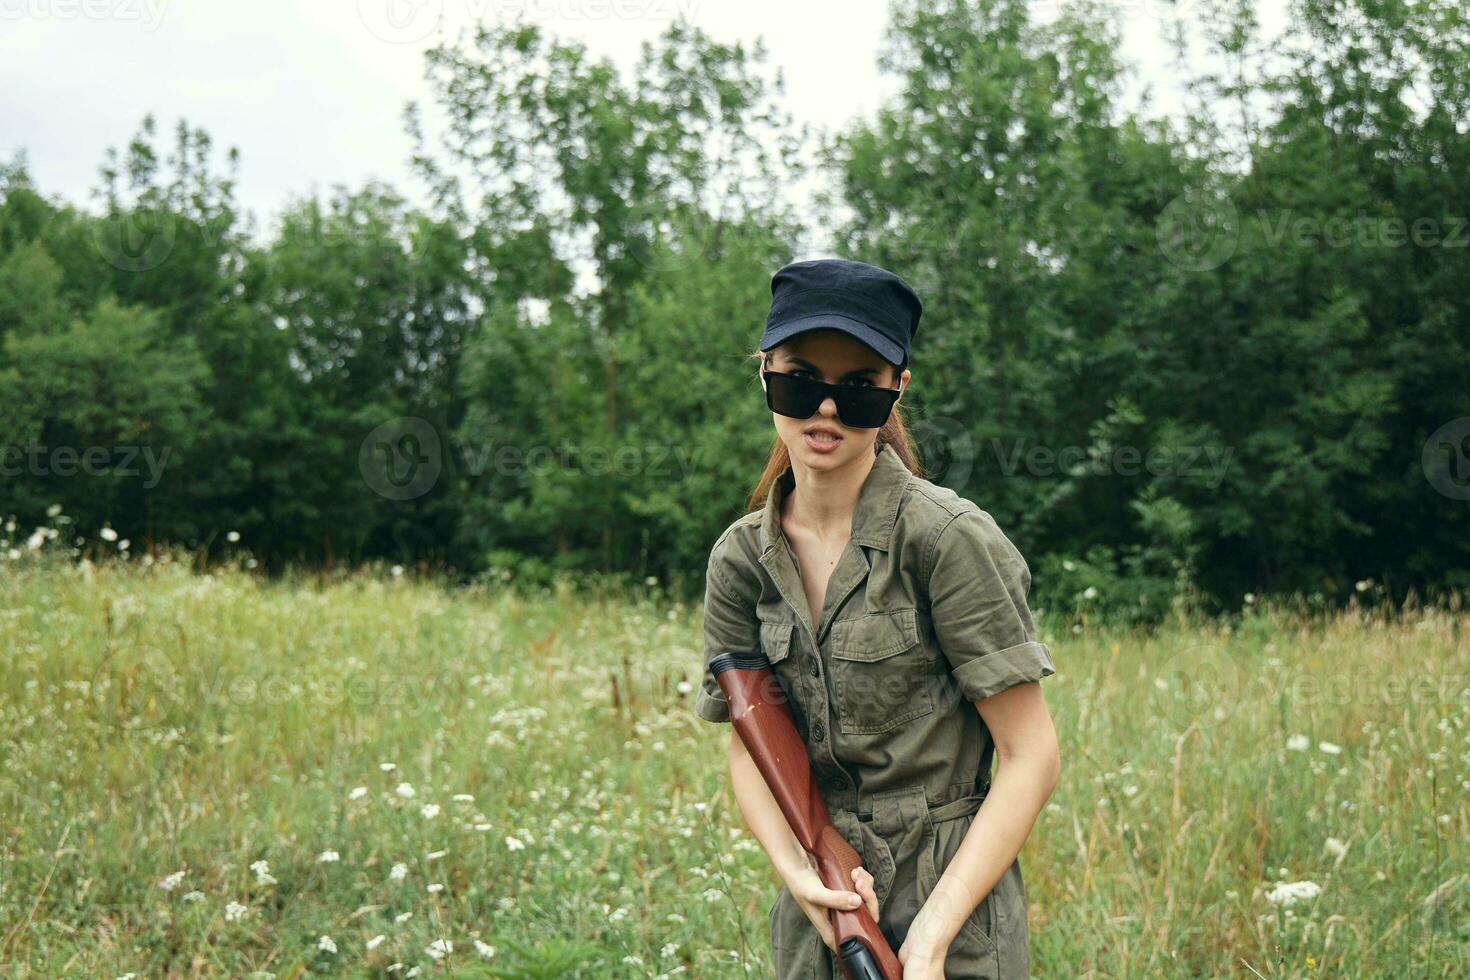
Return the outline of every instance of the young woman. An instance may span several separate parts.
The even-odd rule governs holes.
[[[772,309],[756,357],[777,437],[747,514],[725,529],[709,555],[705,604],[705,658],[727,651],[764,652],[783,687],[835,826],[863,857],[849,891],[825,888],[733,728],[728,751],[732,787],[743,816],[784,883],[769,912],[776,977],[842,979],[827,910],[866,905],[897,951],[906,978],[1027,978],[1027,901],[1017,855],[1059,777],[1056,735],[1038,681],[1055,672],[1049,648],[1037,641],[1026,598],[1031,580],[1026,563],[986,511],[923,478],[897,404],[910,380],[908,351],[922,308],[910,285],[886,270],[845,259],[788,264],[772,278]],[[730,722],[728,705],[707,667],[695,709],[706,721]]]

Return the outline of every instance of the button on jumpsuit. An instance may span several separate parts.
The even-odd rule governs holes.
[[[786,695],[835,826],[860,854],[880,901],[880,926],[897,952],[919,910],[959,848],[989,787],[993,741],[973,701],[1055,673],[1049,647],[1037,641],[1026,599],[1031,579],[1025,561],[987,512],[951,491],[912,473],[890,446],[881,446],[858,496],[849,543],[832,571],[818,628],[813,631],[795,555],[780,528],[781,499],[795,486],[790,468],[773,484],[764,507],[735,520],[716,541],[708,561],[704,627],[705,659],[726,651],[765,653]],[[1018,857],[964,921],[945,954],[946,977],[1015,979],[1029,976],[1025,891]],[[768,911],[777,980],[843,980],[843,969],[784,885]],[[729,723],[728,704],[707,666],[694,709],[705,721]]]

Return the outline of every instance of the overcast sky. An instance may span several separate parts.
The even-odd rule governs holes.
[[[262,221],[277,213],[290,197],[326,192],[337,182],[354,187],[375,176],[416,198],[419,188],[406,167],[409,145],[401,120],[405,101],[425,98],[421,52],[469,23],[514,20],[518,12],[560,36],[577,38],[625,68],[633,66],[640,41],[654,38],[680,13],[719,40],[766,38],[770,63],[785,70],[788,109],[799,119],[832,129],[875,110],[895,84],[879,74],[876,59],[887,16],[886,0],[254,0],[244,3],[167,0],[0,0],[0,157],[8,161],[23,147],[41,191],[86,204],[107,146],[123,147],[149,111],[166,136],[180,117],[208,131],[219,147],[237,146],[242,154],[238,200]],[[1125,56],[1141,68],[1134,92],[1149,83],[1161,108],[1178,107],[1159,18],[1168,0],[1116,0],[1126,35]],[[1274,29],[1286,0],[1262,0],[1264,22]],[[1042,17],[1056,0],[1035,0]],[[1176,0],[1186,11],[1196,0]]]

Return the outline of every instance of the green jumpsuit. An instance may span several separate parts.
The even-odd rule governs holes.
[[[704,612],[704,653],[764,652],[786,694],[834,823],[873,875],[882,928],[896,950],[961,843],[989,786],[993,741],[973,701],[1055,673],[1049,648],[1037,640],[1026,600],[1031,578],[1025,561],[987,512],[952,491],[913,474],[891,448],[882,447],[859,493],[849,542],[832,572],[818,626],[814,633],[795,556],[780,527],[781,501],[793,486],[790,468],[774,483],[764,509],[741,516],[720,535],[709,556]],[[1026,897],[1018,858],[964,922],[945,956],[946,977],[1017,979],[1029,976]],[[784,885],[768,912],[777,980],[843,980],[842,968]],[[705,721],[729,723],[729,706],[707,666],[694,709]]]

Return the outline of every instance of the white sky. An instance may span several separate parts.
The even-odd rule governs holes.
[[[173,127],[180,118],[209,132],[219,149],[240,148],[239,202],[265,221],[293,197],[326,192],[338,182],[355,188],[370,177],[382,178],[415,199],[420,189],[406,167],[410,146],[402,124],[402,108],[409,99],[425,100],[421,51],[468,23],[512,20],[518,12],[560,36],[576,38],[626,68],[632,68],[641,41],[656,37],[680,11],[718,40],[766,38],[769,65],[784,69],[787,107],[798,119],[831,129],[874,111],[895,84],[878,73],[876,58],[887,15],[886,0],[256,0],[246,3],[197,0],[0,0],[0,158],[8,161],[23,147],[41,192],[86,204],[107,146],[124,148],[147,112],[157,118],[160,149],[171,149]],[[1138,81],[1151,83],[1161,108],[1176,106],[1160,16],[1169,0],[1116,0],[1126,35],[1124,56],[1142,69]],[[1261,0],[1267,30],[1278,28],[1286,0]],[[1043,18],[1055,0],[1034,0]],[[1177,0],[1186,11],[1198,0]]]

